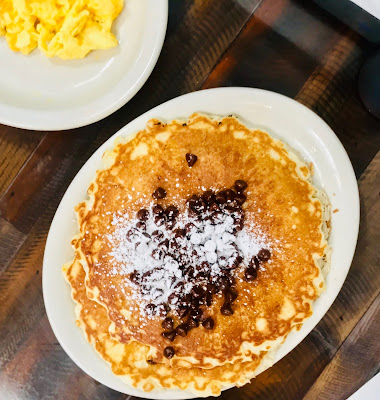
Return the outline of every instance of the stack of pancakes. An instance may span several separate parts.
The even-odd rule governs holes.
[[[103,154],[105,168],[98,172],[88,191],[90,198],[77,206],[79,233],[72,241],[75,252],[75,260],[64,266],[64,273],[72,289],[72,296],[76,304],[77,325],[83,329],[87,339],[115,373],[131,385],[146,391],[178,388],[195,393],[199,396],[219,395],[222,388],[243,385],[271,364],[274,352],[292,330],[312,314],[312,303],[324,289],[324,275],[328,272],[330,250],[327,243],[330,219],[330,208],[326,195],[311,184],[309,170],[296,154],[279,141],[259,130],[250,130],[234,117],[214,118],[194,113],[187,121],[162,122],[151,119],[145,129],[124,141],[120,137],[112,150]]]

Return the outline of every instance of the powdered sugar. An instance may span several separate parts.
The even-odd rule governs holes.
[[[232,270],[239,264],[247,266],[253,257],[263,248],[271,249],[265,236],[252,223],[248,226],[245,224],[241,230],[236,229],[237,221],[242,218],[241,211],[222,211],[215,214],[205,210],[201,218],[193,215],[189,210],[177,217],[169,227],[156,219],[150,209],[148,219],[142,223],[137,219],[128,215],[114,214],[111,225],[116,228],[107,237],[112,249],[110,254],[120,275],[130,276],[137,297],[147,303],[157,305],[168,303],[173,308],[180,296],[190,292],[195,285],[205,285],[209,282],[214,282],[223,275],[223,270],[227,269]],[[137,285],[135,277],[140,277]]]

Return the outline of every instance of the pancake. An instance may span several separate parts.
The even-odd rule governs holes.
[[[80,234],[72,241],[76,255],[86,274],[85,283],[88,298],[102,305],[107,312],[109,335],[121,344],[139,343],[149,349],[146,358],[164,366],[179,369],[209,369],[255,361],[263,353],[279,346],[290,332],[312,314],[312,303],[324,289],[324,274],[328,271],[330,249],[327,243],[330,207],[326,195],[311,185],[309,169],[296,154],[282,143],[259,130],[250,130],[234,117],[214,118],[194,113],[187,121],[173,121],[166,124],[157,120],[149,121],[146,128],[124,142],[119,140],[114,149],[104,155],[105,168],[98,172],[88,191],[90,199],[76,206]],[[217,196],[233,196],[221,204]],[[153,234],[157,231],[162,235],[158,243]]]
[[[87,339],[94,347],[97,352],[110,366],[114,373],[131,385],[145,391],[176,388],[189,391],[199,396],[219,396],[221,388],[232,384],[241,386],[246,383],[258,373],[258,366],[268,361],[268,355],[263,353],[252,361],[243,363],[225,365],[206,370],[197,368],[178,368],[174,374],[172,369],[164,365],[157,364],[153,365],[147,362],[149,347],[133,342],[126,344],[122,344],[112,338],[108,332],[109,322],[105,308],[94,301],[88,299],[84,285],[85,273],[81,264],[76,258],[72,263],[65,265],[63,269],[66,278],[71,286],[73,299],[76,303],[76,323],[83,331]]]

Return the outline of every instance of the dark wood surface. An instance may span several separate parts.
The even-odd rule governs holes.
[[[219,86],[240,86],[257,87],[275,91],[296,99],[320,115],[338,135],[349,155],[358,179],[361,198],[361,226],[356,254],[347,279],[336,301],[323,319],[300,345],[273,367],[242,388],[229,390],[222,394],[223,399],[345,399],[379,371],[380,347],[378,339],[380,288],[379,261],[380,121],[371,116],[363,107],[357,94],[357,78],[362,62],[373,50],[373,46],[311,2],[296,0],[171,0],[169,4],[170,10],[168,31],[161,56],[150,78],[137,95],[124,107],[106,119],[86,127],[70,131],[50,133],[32,132],[0,125],[0,399],[127,399],[131,398],[100,385],[85,374],[69,359],[57,342],[48,323],[42,299],[41,278],[42,260],[47,233],[55,211],[69,183],[87,159],[104,141],[132,119],[156,105],[184,93]]]

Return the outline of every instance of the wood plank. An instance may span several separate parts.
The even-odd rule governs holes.
[[[0,125],[0,195],[2,194],[13,179],[17,174],[19,170],[24,163],[30,156],[40,141],[44,137],[45,133],[27,132],[16,128]]]
[[[361,175],[380,147],[380,122],[368,113],[363,106],[358,96],[357,89],[357,76],[366,53],[362,48],[363,41],[356,34],[350,33],[340,39],[337,43],[326,55],[322,63],[316,69],[296,96],[296,100],[310,108],[325,120],[331,127],[342,142],[354,167],[357,178]]]
[[[0,276],[2,271],[6,268],[8,264],[12,259],[24,241],[26,236],[15,228],[14,226],[0,217],[0,272]]]
[[[353,165],[357,177],[359,178],[368,165],[368,161],[375,157],[376,153],[380,147],[380,121],[367,112],[360,100],[354,88],[354,93],[347,101],[331,126],[334,131],[342,142],[348,154]]]
[[[315,68],[319,65],[325,54],[342,35],[340,25],[332,22],[331,18],[325,14],[312,2],[298,2],[286,0],[264,0],[260,5],[237,39],[224,55],[203,85],[203,88],[208,88],[222,86],[244,86],[261,88],[281,93],[291,97],[295,96]]]
[[[290,353],[279,362],[259,376],[249,384],[240,389],[232,389],[222,395],[222,399],[245,399],[254,398],[258,400],[272,398],[278,400],[293,400],[302,399],[309,389],[334,357],[340,347],[361,319],[380,293],[380,276],[378,272],[380,233],[378,226],[378,218],[380,210],[379,192],[380,182],[380,151],[359,180],[359,187],[361,198],[361,225],[357,247],[353,262],[346,280],[337,298],[328,312],[312,332]]]
[[[337,352],[334,357],[305,396],[303,400],[327,400],[331,399],[338,400],[345,400],[355,392],[378,372],[380,367],[380,343],[379,339],[380,325],[380,295],[372,304]],[[355,379],[351,379],[354,373]]]
[[[21,169],[16,177],[0,199],[0,214],[8,221],[13,224],[19,229],[27,233],[35,220],[33,217],[28,224],[28,218],[33,211],[39,215],[44,208],[47,199],[45,190],[47,186],[46,183],[49,178],[59,175],[58,169],[62,166],[56,161],[66,157],[71,159],[71,144],[69,140],[65,140],[67,135],[60,133],[51,133],[42,140],[28,160]],[[17,223],[18,220],[22,220],[22,224]]]
[[[46,316],[37,323],[35,334],[26,339],[20,346],[16,358],[11,359],[1,373],[0,384],[1,399],[14,400],[38,400],[42,398],[40,394],[42,386],[50,398],[57,400],[76,399],[101,399],[108,400],[125,399],[125,396],[100,384],[84,373],[67,357],[61,346],[57,343]]]

